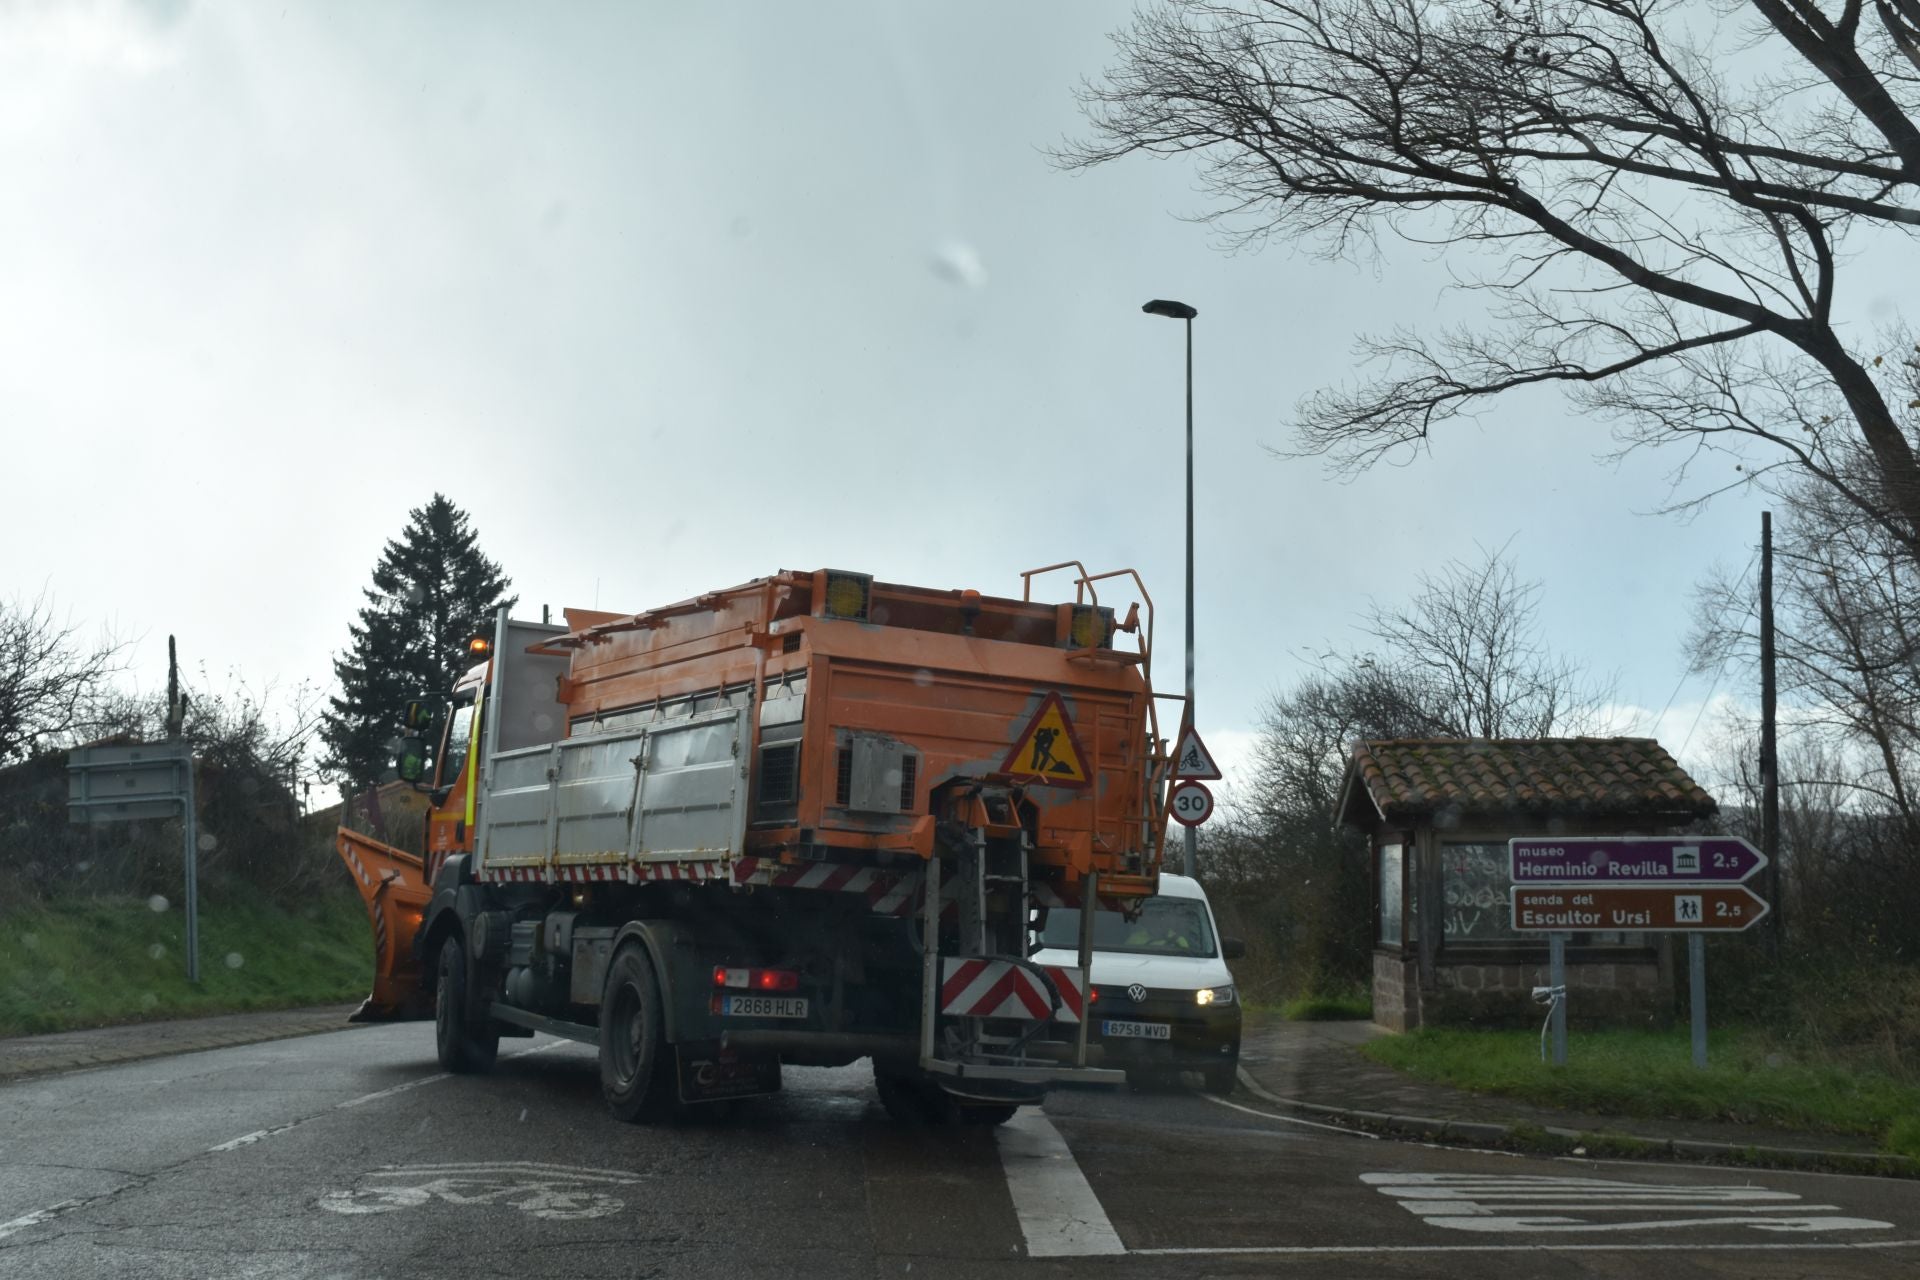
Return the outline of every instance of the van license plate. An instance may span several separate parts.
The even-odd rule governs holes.
[[[743,1017],[802,1018],[808,1017],[808,999],[803,997],[772,997],[752,995],[730,995],[722,997],[722,1016]]]
[[[1165,1024],[1110,1020],[1102,1022],[1102,1035],[1114,1038],[1139,1038],[1159,1040],[1170,1040],[1171,1025]]]

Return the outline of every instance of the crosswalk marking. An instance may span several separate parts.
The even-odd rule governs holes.
[[[1730,1226],[1775,1233],[1796,1233],[1893,1229],[1890,1222],[1845,1216],[1837,1205],[1804,1203],[1797,1194],[1751,1185],[1654,1184],[1581,1177],[1384,1172],[1361,1174],[1361,1179],[1430,1225],[1477,1233],[1514,1234],[1664,1230],[1695,1227]],[[1626,1214],[1634,1220],[1610,1220]]]
[[[1039,1108],[1024,1108],[996,1131],[997,1145],[1029,1257],[1050,1257],[1123,1254],[1126,1250],[1061,1135]]]

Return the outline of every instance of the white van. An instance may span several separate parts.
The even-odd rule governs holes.
[[[1234,1087],[1241,1036],[1241,1010],[1227,961],[1245,954],[1241,940],[1220,937],[1206,895],[1197,880],[1162,872],[1157,895],[1146,900],[1132,921],[1119,912],[1097,911],[1094,922],[1092,968],[1093,1000],[1090,1040],[1104,1047],[1103,1065],[1125,1068],[1132,1080],[1189,1069],[1202,1073],[1208,1092],[1228,1094]],[[1080,909],[1057,907],[1048,910],[1038,928],[1036,964],[1073,967],[1078,961]]]

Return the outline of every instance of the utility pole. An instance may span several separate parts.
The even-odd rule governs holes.
[[[1784,906],[1781,888],[1776,708],[1775,638],[1773,617],[1771,512],[1763,512],[1760,589],[1760,656],[1762,680],[1762,717],[1759,765],[1762,789],[1762,851],[1767,859],[1768,900],[1771,904],[1770,941],[1776,959],[1785,943]]]
[[[166,721],[166,736],[169,741],[177,741],[183,732],[185,705],[180,692],[177,661],[176,638],[170,634],[168,641],[169,664]]]
[[[1193,351],[1192,322],[1198,311],[1186,303],[1156,298],[1141,307],[1145,313],[1183,321],[1185,332],[1185,422],[1186,484],[1185,669],[1186,725],[1197,729],[1194,695],[1195,676],[1193,445]],[[1193,826],[1184,826],[1183,873],[1190,878],[1196,875],[1197,851],[1197,832]]]

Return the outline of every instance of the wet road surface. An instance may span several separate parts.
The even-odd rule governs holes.
[[[1059,1093],[1001,1129],[904,1129],[881,1112],[865,1068],[787,1071],[787,1092],[654,1128],[621,1126],[603,1112],[592,1051],[563,1041],[508,1041],[492,1076],[444,1077],[434,1062],[431,1025],[412,1024],[229,1048],[0,1085],[0,1276],[518,1277],[1233,1276],[1920,1276],[1920,1184],[1863,1178],[1515,1157],[1372,1139],[1273,1115],[1244,1093],[1224,1102],[1189,1093]]]

